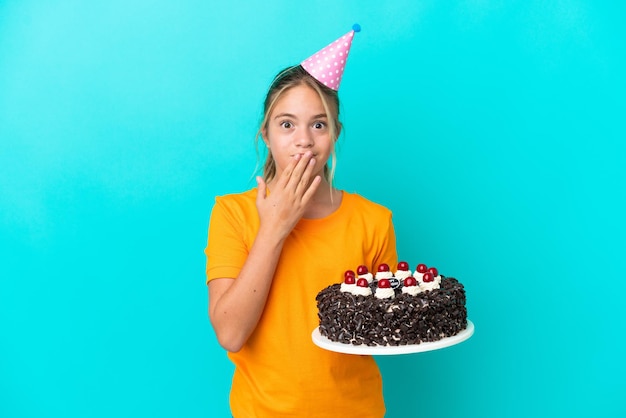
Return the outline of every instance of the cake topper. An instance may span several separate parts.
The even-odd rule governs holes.
[[[434,282],[434,277],[432,273],[430,272],[425,272],[423,276],[423,282],[426,283]]]
[[[354,34],[361,31],[360,25],[354,24],[351,31],[347,33],[302,62],[301,66],[318,81],[328,87],[336,91],[338,90],[342,77]]]
[[[415,278],[412,276],[408,276],[404,281],[404,286],[407,287],[413,286],[417,286],[417,282]]]
[[[397,266],[397,270],[400,271],[408,271],[409,269],[409,264],[405,261],[400,261]]]

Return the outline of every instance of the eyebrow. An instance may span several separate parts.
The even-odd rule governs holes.
[[[277,115],[272,119],[277,119],[281,118],[286,117],[294,119],[298,119],[297,118],[295,115],[288,113],[281,113]],[[314,115],[311,119],[316,119],[327,118],[327,116],[325,113],[321,113],[321,114]]]

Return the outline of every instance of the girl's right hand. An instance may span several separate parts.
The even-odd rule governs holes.
[[[268,191],[267,185],[261,177],[257,177],[258,191],[256,204],[260,219],[260,228],[276,234],[280,240],[285,239],[301,218],[322,180],[319,174],[312,179],[315,162],[312,152],[308,151],[304,154],[296,156],[284,170],[274,183],[272,189]]]
[[[256,327],[265,306],[277,264],[286,238],[301,218],[322,180],[320,176],[314,176],[315,160],[309,152],[290,163],[272,185],[271,193],[262,178],[257,178],[258,185],[257,208],[260,219],[260,228],[246,260],[237,278],[229,278],[215,279],[209,282],[209,315],[220,344],[227,350],[233,352],[239,351]]]

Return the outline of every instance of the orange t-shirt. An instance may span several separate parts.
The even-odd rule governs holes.
[[[321,219],[301,219],[285,241],[264,311],[256,328],[240,352],[227,354],[235,366],[231,390],[230,405],[234,417],[335,417],[339,416],[382,417],[385,413],[381,376],[375,360],[370,356],[340,354],[319,348],[312,342],[311,333],[319,324],[315,297],[325,286],[342,281],[344,271],[365,263],[372,272],[381,262],[393,266],[397,261],[396,246],[391,211],[356,194],[344,192],[341,205],[333,214]],[[211,216],[207,249],[207,283],[214,278],[237,278],[259,229],[259,219],[256,207],[256,188],[243,193],[217,197]]]

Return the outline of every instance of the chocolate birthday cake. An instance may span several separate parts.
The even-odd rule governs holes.
[[[410,272],[408,263],[400,262],[395,272],[390,271],[389,265],[381,264],[374,276],[365,265],[358,266],[356,272],[349,270],[345,272],[343,282],[331,285],[320,291],[316,298],[318,310],[320,334],[332,341],[348,344],[374,346],[395,346],[435,341],[456,335],[467,327],[466,295],[464,287],[457,279],[440,275],[435,267],[427,268],[426,264],[419,264],[414,272]]]

